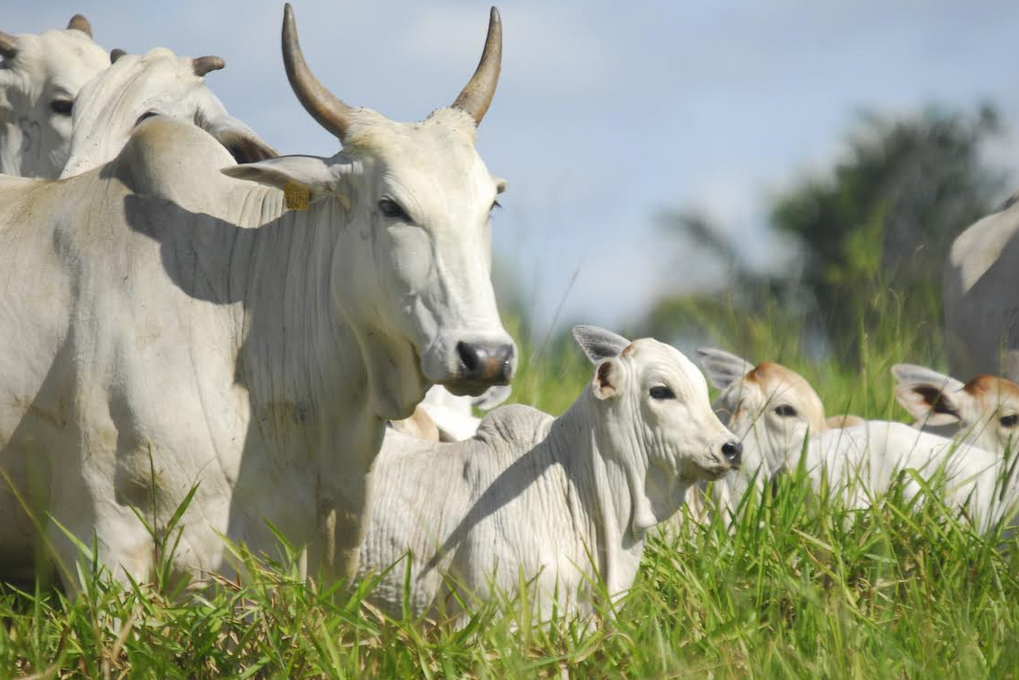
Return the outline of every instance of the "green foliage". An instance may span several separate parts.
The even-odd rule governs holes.
[[[992,210],[1004,187],[1004,177],[983,165],[979,147],[999,130],[997,115],[987,106],[973,115],[929,109],[918,115],[896,119],[867,114],[847,138],[848,156],[823,177],[807,179],[777,200],[770,219],[774,229],[797,237],[807,248],[803,282],[813,294],[829,337],[841,337],[856,330],[862,319],[865,329],[873,322],[875,311],[872,303],[879,290],[890,288],[913,300],[938,299],[941,273],[950,242],[967,226]],[[940,312],[928,321],[939,321]]]

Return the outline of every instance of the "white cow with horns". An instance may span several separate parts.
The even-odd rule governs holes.
[[[437,109],[423,123],[396,123],[371,110],[351,108],[328,92],[309,70],[300,51],[292,10],[285,7],[282,54],[291,86],[306,109],[344,145],[333,157],[286,156],[238,166],[222,144],[193,123],[157,116],[142,121],[113,161],[60,182],[12,178],[0,179],[0,527],[0,575],[30,574],[33,550],[42,531],[69,587],[78,550],[65,531],[92,548],[117,577],[147,580],[159,558],[177,573],[232,572],[222,535],[270,554],[278,544],[268,521],[292,541],[307,547],[307,571],[330,578],[354,575],[372,486],[370,470],[389,420],[407,417],[432,383],[470,395],[509,381],[516,366],[515,346],[499,320],[490,279],[490,209],[505,184],[489,173],[474,147],[476,130],[494,94],[500,68],[501,24],[493,7],[484,54],[474,75],[451,107]],[[193,492],[174,554],[162,556],[135,511],[161,536],[179,505]]]
[[[629,589],[639,566],[647,531],[672,516],[683,502],[686,486],[705,478],[716,478],[739,463],[741,447],[712,411],[703,374],[678,350],[649,338],[631,342],[602,328],[577,326],[573,334],[595,366],[591,383],[560,419],[522,405],[503,406],[485,417],[474,439],[450,444],[421,441],[395,432],[387,434],[374,471],[378,487],[366,541],[361,550],[360,577],[387,570],[372,597],[394,614],[402,611],[406,568],[403,559],[410,552],[410,601],[405,604],[413,614],[460,614],[453,589],[467,602],[491,599],[495,594],[518,595],[522,578],[537,585],[536,609],[544,620],[554,611],[589,613],[594,579],[600,579],[611,596]]]
[[[65,30],[50,30],[38,35],[26,34],[14,36],[0,31],[0,121],[0,174],[55,179],[63,169],[68,158],[72,124],[72,112],[79,89],[95,75],[110,65],[110,59],[105,50],[93,43],[90,23],[82,15],[74,15]]]

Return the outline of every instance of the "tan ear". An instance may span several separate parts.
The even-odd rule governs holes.
[[[620,368],[616,359],[610,358],[602,361],[597,365],[592,382],[592,392],[598,399],[603,400],[618,395],[617,385],[619,378]]]

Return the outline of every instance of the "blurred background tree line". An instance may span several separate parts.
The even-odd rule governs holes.
[[[722,273],[715,288],[666,296],[653,305],[649,313],[624,330],[632,337],[653,336],[688,351],[701,344],[714,344],[754,361],[779,360],[805,372],[808,378],[844,389],[863,378],[873,381],[889,380],[887,367],[898,361],[928,362],[943,368],[942,336],[941,273],[952,239],[979,218],[1000,208],[1010,186],[1007,173],[988,164],[984,150],[1005,132],[993,107],[985,105],[972,112],[931,108],[907,116],[861,114],[844,139],[846,151],[830,168],[804,176],[785,190],[771,197],[767,220],[770,233],[784,241],[785,261],[764,269],[750,260],[741,241],[745,225],[720,223],[704,213],[686,207],[662,212],[657,218],[663,247],[675,249],[678,268],[707,260],[712,270]],[[525,306],[519,298],[503,301],[516,337],[524,339],[523,381],[515,382],[514,392],[520,400],[557,412],[573,400],[588,371],[569,339],[568,328],[536,337],[528,326]],[[895,408],[889,396],[885,403],[856,405],[873,413]],[[555,390],[547,384],[548,370],[561,377]]]
[[[836,353],[835,359],[851,365],[863,362],[864,339],[876,333],[900,334],[903,327],[929,329],[930,343],[940,346],[942,313],[940,299],[941,271],[953,239],[975,220],[997,209],[1007,188],[1007,174],[987,164],[981,149],[1004,131],[992,106],[984,106],[971,113],[930,108],[911,116],[897,118],[864,113],[846,138],[847,154],[826,172],[806,178],[772,200],[768,223],[773,232],[787,237],[799,255],[783,270],[760,272],[749,267],[730,235],[739,230],[725,229],[700,213],[682,210],[665,213],[659,220],[664,239],[677,235],[718,262],[729,274],[731,285],[712,292],[664,298],[657,303],[640,330],[655,337],[672,338],[692,334],[756,347],[755,319],[780,320],[803,327],[806,337],[797,339],[811,355]]]

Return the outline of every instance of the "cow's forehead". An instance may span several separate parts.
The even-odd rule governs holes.
[[[90,37],[77,30],[50,30],[37,35],[29,34],[17,36],[18,44],[18,54],[14,61],[16,68],[20,67],[28,71],[35,77],[52,77],[58,81],[65,80],[61,84],[76,89],[89,79],[98,71],[109,65],[109,58],[106,52],[92,41]]]
[[[793,391],[814,405],[823,410],[823,406],[819,396],[806,379],[794,371],[780,364],[773,362],[763,362],[745,375],[746,382],[759,385],[766,396],[770,396],[779,392]]]
[[[674,347],[651,338],[645,338],[634,341],[621,352],[620,356],[629,360],[635,366],[641,369],[653,369],[678,372],[682,378],[691,380],[698,384],[704,382],[703,374],[697,368],[685,355]]]
[[[967,383],[963,389],[978,399],[1000,401],[1014,401],[1019,402],[1019,386],[1008,380],[993,375],[978,375]]]
[[[369,109],[357,109],[355,121],[344,141],[344,147],[350,151],[370,154],[397,172],[402,170],[412,172],[417,169],[425,170],[431,173],[452,168],[474,170],[484,167],[475,149],[476,127],[469,115],[458,110],[445,108],[437,110],[424,121],[410,123],[394,122]],[[442,168],[433,167],[436,160],[442,161]]]

